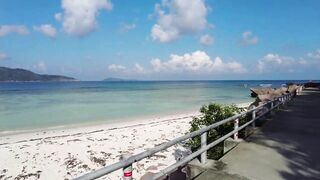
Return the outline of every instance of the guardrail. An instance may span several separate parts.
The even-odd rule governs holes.
[[[192,160],[199,156],[201,157],[201,163],[205,163],[207,159],[207,151],[231,136],[236,140],[238,139],[238,132],[249,125],[255,126],[255,121],[265,115],[269,113],[276,108],[278,108],[293,98],[293,93],[288,93],[286,94],[266,103],[242,113],[233,116],[208,126],[202,128],[196,131],[187,134],[170,141],[157,146],[153,148],[132,156],[126,157],[118,162],[108,166],[76,178],[76,180],[90,180],[98,178],[106,175],[122,168],[123,170],[123,179],[128,180],[132,180],[132,164],[139,161],[143,159],[151,156],[176,144],[197,136],[201,136],[201,145],[200,149],[194,152],[183,159],[168,167],[162,170],[158,173],[153,176],[152,179],[161,179],[166,177],[176,170],[180,167],[182,167]],[[207,132],[213,129],[230,121],[234,121],[234,130],[214,141],[207,145]],[[239,118],[246,115],[252,113],[252,119],[239,127]],[[262,112],[260,111],[270,104],[270,106],[268,109],[257,116],[257,112]]]

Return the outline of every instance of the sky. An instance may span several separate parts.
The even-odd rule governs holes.
[[[147,80],[202,80],[293,79],[320,79],[320,0],[314,0],[232,0],[135,0],[27,0],[0,0],[0,66],[15,68],[25,68],[41,74],[57,74],[71,76],[81,80],[100,80],[111,77]]]

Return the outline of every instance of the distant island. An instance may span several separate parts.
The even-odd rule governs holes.
[[[5,67],[0,67],[0,82],[4,82],[19,81],[23,82],[28,81],[75,81],[76,79],[71,77],[56,75],[39,74],[32,72],[28,70],[18,68],[14,69]]]
[[[116,82],[127,81],[138,81],[134,79],[126,79],[111,77],[107,78],[102,81]]]

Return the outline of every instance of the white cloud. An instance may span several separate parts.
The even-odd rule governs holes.
[[[150,71],[146,71],[144,68],[144,67],[137,63],[135,63],[133,67],[127,67],[123,65],[117,64],[112,64],[108,66],[108,70],[113,72],[116,73],[121,73],[129,75],[135,74],[139,74],[150,73]]]
[[[263,59],[265,62],[269,62],[278,64],[282,64],[284,58],[279,56],[278,54],[274,54],[270,53],[270,54],[265,55]]]
[[[304,72],[305,73],[310,71],[311,72],[317,71],[320,67],[320,56],[318,56],[320,52],[320,51],[316,50],[315,52],[309,53],[302,57],[298,57],[294,58],[292,57],[282,56],[278,54],[270,53],[258,60],[257,65],[257,71],[261,73],[293,73],[291,72],[297,73],[301,72],[300,73]]]
[[[185,54],[181,56],[173,54],[170,57],[168,61],[163,62],[162,63],[160,59],[152,59],[150,63],[151,63],[154,72],[170,72],[174,73],[181,72],[188,72],[205,73],[228,72],[238,73],[242,73],[246,72],[246,70],[243,66],[243,65],[235,61],[224,63],[221,59],[220,57],[216,57],[215,60],[211,60],[211,59],[205,52],[201,51],[196,51],[191,54]]]
[[[126,70],[127,68],[124,66],[122,65],[112,64],[108,66],[108,70],[116,72],[122,72]]]
[[[246,31],[242,33],[241,42],[242,45],[254,45],[258,43],[258,37],[252,35],[254,34],[250,31]]]
[[[29,32],[27,28],[25,26],[21,25],[3,25],[1,26],[0,27],[0,38],[10,34],[15,34],[13,33],[20,35],[25,35],[29,34]]]
[[[34,69],[38,72],[42,73],[46,73],[47,71],[47,64],[46,66],[45,62],[41,61],[39,62],[35,65],[33,66],[33,70]]]
[[[123,23],[125,24],[121,24],[120,31],[120,32],[124,32],[124,33],[134,29],[136,28],[136,24],[132,23],[134,24],[129,24]]]
[[[207,35],[203,35],[201,36],[199,42],[200,40],[200,44],[207,46],[211,45],[212,44],[214,40],[213,37],[209,36],[211,35],[205,34]]]
[[[257,68],[260,73],[273,71],[275,70],[279,70],[286,71],[290,68],[291,68],[295,65],[295,61],[293,58],[289,57],[281,56],[277,54],[270,53],[266,55],[258,61]]]
[[[176,74],[187,75],[188,73],[202,75],[207,74],[230,73],[243,73],[247,72],[246,68],[240,63],[235,61],[225,62],[219,57],[216,57],[213,61],[204,51],[196,51],[190,54],[187,53],[183,55],[178,55],[174,54],[170,55],[170,58],[166,61],[162,61],[157,58],[152,59],[150,62],[151,67],[147,68],[147,69],[136,62],[133,67],[128,68],[125,66],[117,64],[112,64],[108,66],[108,70],[118,73],[123,73],[128,75],[146,74],[150,75],[159,73],[164,74],[168,73],[169,74]]]
[[[39,26],[35,26],[32,28],[36,31],[41,33],[50,38],[55,38],[56,34],[57,33],[55,28],[50,24],[44,24]]]
[[[55,19],[60,22],[62,19],[62,13],[56,13],[54,16]]]
[[[190,34],[201,31],[206,28],[207,24],[208,24],[206,18],[207,12],[207,8],[205,5],[204,0],[188,0],[190,1],[182,0],[162,0],[162,4],[155,4],[155,14],[157,17],[157,23],[152,27],[151,34],[152,39],[157,41],[164,42],[170,42],[176,39],[181,35]]]
[[[320,49],[318,49],[313,52],[308,53],[307,56],[310,58],[316,59],[320,59]]]
[[[8,60],[11,58],[5,53],[1,53],[0,51],[0,61],[4,60]]]
[[[298,62],[299,64],[304,65],[308,64],[308,63],[305,59],[301,58],[300,59]]]
[[[108,0],[62,0],[62,5],[63,13],[59,13],[55,14],[55,19],[62,22],[63,29],[67,34],[80,37],[88,34],[95,30],[97,23],[96,18],[100,10],[112,10],[112,3]]]
[[[139,64],[137,62],[134,66],[134,71],[138,73],[143,73],[144,72],[144,68]]]

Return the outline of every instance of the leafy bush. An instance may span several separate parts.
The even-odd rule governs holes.
[[[201,114],[199,117],[194,117],[191,123],[190,133],[191,132],[198,130],[203,126],[208,126],[235,115],[244,111],[245,110],[234,105],[223,105],[215,103],[210,104],[202,106],[200,110]],[[207,142],[208,144],[221,137],[232,131],[234,127],[233,121],[230,121],[211,130],[207,132]],[[209,150],[207,154],[209,159],[219,159],[223,154],[224,143],[222,142],[213,148]],[[195,137],[190,139],[188,143],[190,146],[193,152],[199,149],[201,145],[201,139],[199,135]],[[247,121],[247,117],[243,117],[245,118],[240,118],[239,126]]]

